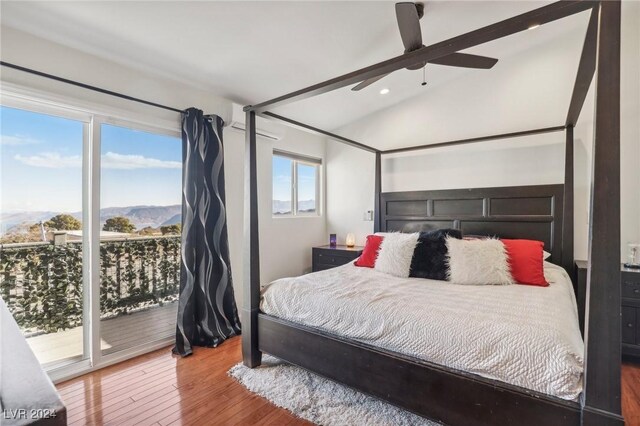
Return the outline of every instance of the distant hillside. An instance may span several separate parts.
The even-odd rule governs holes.
[[[109,208],[101,209],[101,224],[110,217],[117,216],[123,216],[129,219],[135,225],[137,229],[148,227],[156,228],[164,224],[169,220],[174,219],[178,215],[178,221],[174,223],[180,223],[181,211],[181,205],[173,205],[171,206],[137,206],[121,208]]]
[[[10,231],[11,229],[24,223],[32,224],[47,220],[57,214],[56,212],[48,211],[42,211],[38,212],[0,212],[0,236]]]
[[[273,200],[272,207],[272,214],[291,214],[291,201]],[[299,211],[311,211],[315,210],[315,200],[301,200],[299,203]]]
[[[123,216],[127,218],[135,225],[137,230],[147,227],[158,228],[159,226],[175,224],[181,222],[181,205],[172,205],[168,206],[142,206],[112,207],[101,209],[100,214],[101,226],[109,217],[119,216]],[[45,221],[60,213],[51,211],[37,212],[12,212],[0,213],[0,236],[22,225],[30,225],[41,221]],[[79,212],[69,213],[81,221],[83,215]]]
[[[171,225],[180,224],[181,222],[181,213],[178,213],[166,221],[161,224],[161,226],[167,226]]]

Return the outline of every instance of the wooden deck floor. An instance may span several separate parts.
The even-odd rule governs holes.
[[[68,410],[69,425],[265,425],[309,425],[306,421],[294,417],[287,411],[273,406],[264,399],[253,394],[227,375],[228,369],[241,360],[240,338],[232,338],[216,349],[196,348],[194,355],[183,359],[170,355],[170,348],[159,350],[60,384],[58,388]],[[640,365],[624,364],[623,369],[623,412],[628,426],[640,426]]]
[[[172,303],[150,309],[101,321],[101,345],[104,355],[135,346],[141,343],[150,342],[173,336],[175,332],[175,327],[177,312],[177,303]],[[83,327],[75,327],[75,328],[53,333],[28,338],[27,341],[41,364],[46,366],[57,363],[62,360],[82,357],[83,347]]]

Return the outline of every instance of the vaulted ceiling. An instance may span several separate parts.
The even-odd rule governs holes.
[[[77,2],[57,1],[37,2],[2,2],[2,24],[126,65],[209,89],[240,104],[257,103],[401,54],[403,49],[396,22],[393,2],[382,1],[318,2],[114,2],[107,1]],[[422,72],[403,70],[396,72],[358,93],[345,89],[281,108],[274,112],[329,130],[340,128],[348,132],[368,117],[380,117],[411,106],[413,113],[405,124],[421,121],[422,112],[427,124],[440,119],[438,112],[454,113],[462,107],[454,103],[463,94],[472,104],[466,114],[491,117],[496,114],[509,115],[513,105],[497,102],[498,95],[512,95],[511,103],[535,105],[534,112],[540,116],[529,126],[561,124],[570,96],[588,18],[587,12],[466,51],[499,58],[498,64],[492,70],[474,70],[428,65],[426,70],[428,86],[421,86]],[[547,2],[509,1],[428,2],[421,23],[424,43],[428,45],[542,6]],[[390,145],[411,143],[409,136]],[[390,88],[388,95],[379,95],[380,88]],[[437,132],[428,139],[436,141],[441,137]],[[520,114],[528,109],[516,107],[514,111]]]

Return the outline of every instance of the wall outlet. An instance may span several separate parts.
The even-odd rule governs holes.
[[[364,221],[373,221],[373,211],[371,210],[369,210],[365,212],[364,217]]]

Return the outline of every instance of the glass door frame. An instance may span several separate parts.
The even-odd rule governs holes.
[[[90,267],[89,257],[90,253],[90,231],[87,205],[89,192],[88,180],[90,171],[90,157],[91,137],[90,130],[92,118],[90,113],[44,102],[40,102],[3,92],[0,104],[5,107],[27,111],[75,121],[82,123],[82,168],[81,172],[82,180],[82,263],[83,314],[82,331],[83,338],[82,343],[83,352],[80,359],[73,357],[60,360],[45,368],[47,372],[54,375],[58,373],[68,374],[74,371],[87,369],[92,367],[91,352],[89,343],[90,335],[89,326],[91,322],[89,281]]]
[[[91,235],[98,237],[91,240],[91,292],[97,296],[91,298],[91,358],[95,369],[117,363],[138,355],[168,346],[174,341],[174,337],[162,338],[151,342],[147,342],[106,355],[102,354],[100,324],[100,289],[101,281],[100,270],[100,217],[101,195],[101,126],[104,124],[122,127],[132,130],[152,133],[180,138],[182,133],[179,129],[142,123],[137,121],[94,114],[91,125],[92,139],[92,161],[91,184],[92,222]]]
[[[82,182],[83,254],[83,352],[81,360],[58,364],[46,369],[53,382],[60,382],[115,363],[167,346],[173,342],[173,337],[148,342],[104,356],[101,351],[100,322],[100,192],[101,170],[101,125],[105,124],[181,138],[180,122],[178,115],[175,121],[163,119],[154,120],[152,116],[141,118],[139,113],[131,113],[125,110],[100,106],[90,107],[74,105],[83,102],[3,83],[0,89],[0,105],[83,122]]]

